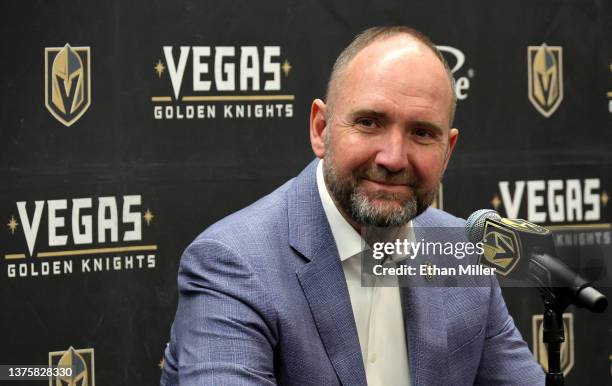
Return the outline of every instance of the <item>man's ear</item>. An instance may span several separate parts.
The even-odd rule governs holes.
[[[449,145],[447,150],[445,160],[444,169],[445,171],[451,156],[457,142],[459,134],[459,130],[456,128],[452,128],[451,130],[450,128],[449,139]]]
[[[312,103],[310,117],[310,137],[312,150],[318,158],[324,158],[325,154],[325,137],[327,125],[327,117],[326,104],[320,99],[315,99]]]

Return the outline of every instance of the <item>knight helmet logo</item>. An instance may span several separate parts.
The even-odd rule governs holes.
[[[513,271],[521,257],[520,253],[519,242],[515,233],[493,222],[486,220],[485,225],[483,243],[483,253],[480,258],[479,263],[486,266],[496,268],[496,273],[506,276]]]
[[[49,366],[68,368],[72,370],[70,375],[53,377],[49,377],[49,386],[95,386],[94,363],[94,349],[76,349],[70,347],[64,351],[49,352]]]
[[[544,43],[540,46],[528,46],[528,96],[530,101],[537,111],[547,118],[551,116],[559,106],[563,98],[563,79],[562,50],[562,46],[548,46]]]
[[[57,47],[45,48],[45,104],[50,113],[59,121],[66,126],[70,126],[78,120],[90,106],[91,98],[91,82],[90,47],[72,47],[67,43],[64,47]]]

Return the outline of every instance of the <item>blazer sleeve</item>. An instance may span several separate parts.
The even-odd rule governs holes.
[[[176,315],[171,331],[171,340],[165,352],[165,360],[161,381],[161,385],[275,385],[273,355],[276,339],[274,329],[274,313],[269,301],[269,295],[248,262],[221,242],[209,239],[198,239],[190,245],[182,256],[178,276],[179,301]]]
[[[545,377],[542,369],[535,360],[508,312],[498,282],[494,279],[491,296],[483,350],[475,384],[482,385],[526,385],[535,386],[545,384]]]

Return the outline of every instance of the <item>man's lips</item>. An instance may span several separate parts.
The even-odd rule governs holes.
[[[400,184],[366,179],[361,180],[365,183],[366,187],[370,187],[376,190],[381,190],[386,191],[392,193],[403,193],[410,192],[411,190],[410,186],[405,184]]]

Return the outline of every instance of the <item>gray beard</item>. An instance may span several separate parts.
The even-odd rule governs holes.
[[[353,180],[340,175],[336,170],[333,164],[333,153],[327,152],[323,168],[325,183],[336,203],[339,204],[344,211],[349,214],[354,221],[362,225],[380,227],[399,227],[404,225],[417,216],[425,211],[432,203],[436,192],[429,192],[423,197],[419,198],[413,188],[413,193],[401,208],[392,210],[385,205],[377,206],[372,205],[370,199],[356,183],[357,177],[355,175]],[[373,198],[392,200],[396,199],[394,195],[382,193]]]

